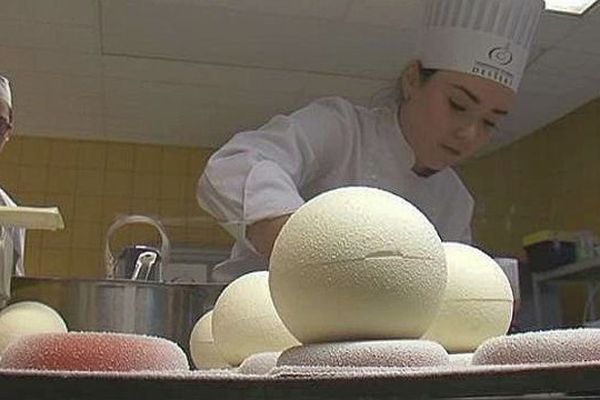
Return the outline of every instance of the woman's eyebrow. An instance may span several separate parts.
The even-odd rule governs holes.
[[[465,87],[461,85],[453,84],[452,85],[453,87],[464,92],[467,96],[471,98],[471,100],[478,104],[481,102],[480,100],[475,94]]]

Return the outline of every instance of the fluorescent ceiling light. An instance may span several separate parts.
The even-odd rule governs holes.
[[[598,2],[598,0],[545,0],[547,9],[553,11],[577,15],[581,15],[583,14]]]

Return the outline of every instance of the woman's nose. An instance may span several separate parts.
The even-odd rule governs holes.
[[[457,131],[456,134],[457,138],[461,139],[462,140],[470,140],[474,139],[479,135],[479,131],[480,129],[479,124],[474,121],[472,121]]]

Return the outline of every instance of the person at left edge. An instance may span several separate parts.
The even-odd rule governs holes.
[[[13,130],[14,118],[13,109],[12,94],[9,80],[5,77],[0,75],[0,153],[2,152],[6,144],[10,140]],[[16,227],[5,226],[1,228],[5,230],[7,234],[12,240],[14,257],[13,262],[12,271],[14,275],[20,276],[24,276],[24,257],[25,229]],[[15,203],[6,191],[0,186],[0,205],[5,206],[16,207]]]

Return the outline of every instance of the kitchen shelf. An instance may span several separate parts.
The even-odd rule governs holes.
[[[557,267],[547,271],[532,273],[533,295],[536,323],[538,329],[564,328],[561,316],[559,285],[566,282],[588,282],[588,294],[595,286],[596,282],[600,282],[600,256]],[[590,313],[592,319],[597,319],[597,314],[594,306],[594,302],[591,302]]]

